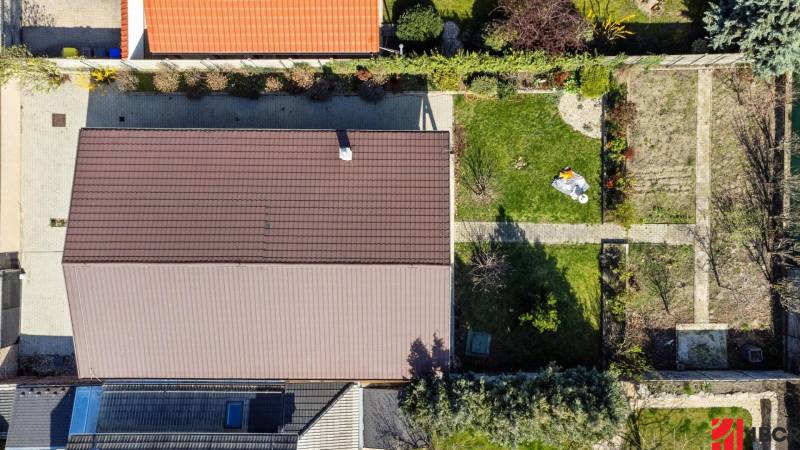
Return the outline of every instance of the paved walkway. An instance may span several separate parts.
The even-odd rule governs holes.
[[[472,240],[476,237],[485,238],[496,232],[502,242],[539,242],[545,244],[584,243],[598,243],[617,240],[621,241],[643,243],[659,243],[675,245],[694,245],[693,225],[667,224],[632,225],[629,230],[617,224],[560,224],[532,223],[456,222],[455,227],[455,242],[466,242]]]
[[[713,70],[700,70],[698,81],[697,118],[696,182],[696,231],[698,236],[708,237],[710,224],[709,216],[711,191],[710,180],[710,143],[711,135],[710,128],[712,104],[712,92]],[[709,264],[708,255],[701,245],[695,245],[694,310],[694,323],[710,323],[709,306]]]

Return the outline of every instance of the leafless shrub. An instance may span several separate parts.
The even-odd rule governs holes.
[[[155,73],[153,77],[153,83],[156,90],[163,93],[171,93],[179,91],[181,80],[181,73],[177,70],[167,65],[161,65]]]
[[[311,88],[316,83],[316,71],[310,66],[306,64],[298,64],[295,65],[287,71],[287,77],[291,90],[296,93],[301,93]]]
[[[505,251],[496,232],[492,232],[487,236],[472,227],[469,231],[471,252],[469,272],[473,288],[477,291],[487,293],[498,292],[506,287],[506,279],[510,268]]]
[[[224,72],[217,70],[207,72],[206,77],[206,84],[209,90],[215,92],[219,92],[223,91],[227,88],[228,84],[228,76]]]
[[[190,88],[194,88],[200,86],[203,82],[204,79],[203,72],[197,69],[190,69],[182,73],[183,81],[186,86]]]
[[[140,86],[140,80],[139,76],[136,72],[129,70],[122,70],[117,72],[115,81],[114,85],[122,92],[130,92],[138,90]]]
[[[280,92],[284,87],[284,82],[279,76],[275,75],[269,75],[265,77],[264,86],[265,92]]]

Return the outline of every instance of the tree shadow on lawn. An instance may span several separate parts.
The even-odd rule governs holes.
[[[516,235],[521,237],[521,243],[501,243],[510,268],[505,276],[505,288],[496,293],[486,294],[475,289],[469,271],[471,251],[465,246],[457,250],[455,267],[456,325],[455,350],[464,370],[495,372],[518,371],[531,371],[555,362],[564,367],[595,366],[600,364],[599,299],[599,280],[597,280],[597,291],[592,294],[597,302],[587,307],[576,292],[565,268],[559,266],[558,250],[546,248],[541,242],[529,242],[520,228],[500,209],[497,222],[503,222],[504,231],[516,226]],[[530,325],[520,323],[519,316],[531,310],[535,290],[545,285],[557,297],[557,308],[560,324],[555,332],[539,332]],[[469,330],[489,332],[492,336],[491,351],[489,358],[465,357],[466,335]]]

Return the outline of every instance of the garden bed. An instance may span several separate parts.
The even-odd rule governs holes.
[[[781,363],[781,340],[776,335],[774,324],[778,309],[770,294],[770,286],[759,265],[751,258],[745,245],[746,239],[743,227],[735,224],[737,232],[733,234],[724,231],[731,223],[725,218],[733,215],[718,205],[721,199],[735,199],[737,195],[746,195],[743,190],[751,175],[747,169],[746,156],[737,139],[734,124],[742,119],[745,106],[741,103],[754,101],[760,105],[769,97],[769,88],[762,83],[751,83],[749,73],[740,71],[718,70],[714,72],[713,87],[711,134],[711,187],[712,195],[711,224],[712,230],[718,230],[711,237],[717,256],[715,265],[719,283],[712,269],[709,287],[709,304],[711,321],[729,324],[728,345],[728,355],[732,368],[747,368],[741,356],[741,348],[747,344],[756,344],[764,350],[765,367],[779,367]],[[737,94],[737,89],[745,89]]]
[[[673,246],[657,244],[612,244],[604,246],[602,259],[604,278],[604,353],[613,365],[626,365],[631,369],[653,368],[663,370],[674,370],[676,358],[676,336],[675,325],[679,323],[689,323],[693,321],[694,250],[692,246]],[[632,357],[637,357],[642,364],[638,367],[632,367]],[[627,370],[626,376],[636,377],[636,370]]]
[[[558,94],[529,94],[513,96],[509,98],[480,100],[457,97],[455,103],[456,128],[454,138],[458,161],[457,174],[457,220],[496,221],[501,207],[507,216],[521,222],[586,223],[600,223],[600,141],[589,138],[574,130],[562,120],[558,110]],[[564,166],[569,166],[585,177],[590,186],[588,204],[580,204],[549,186],[553,179]],[[488,190],[484,195],[478,195],[468,187],[469,168],[463,161],[471,157],[480,158],[493,167]]]
[[[751,439],[749,431],[752,425],[752,418],[748,411],[742,408],[734,407],[722,408],[663,408],[644,409],[635,413],[630,421],[626,441],[631,442],[636,442],[640,448],[657,448],[661,450],[671,450],[702,449],[709,448],[711,441],[711,421],[715,418],[742,418],[744,423],[744,448],[751,448]]]
[[[630,129],[628,138],[632,154],[627,164],[628,175],[632,181],[628,196],[635,213],[634,221],[644,223],[693,223],[695,218],[695,160],[697,145],[697,71],[654,70],[644,71],[633,67],[620,77],[627,81],[628,100],[636,105],[636,119]]]
[[[503,278],[505,288],[491,293],[482,292],[476,286],[470,273],[473,251],[471,244],[456,244],[455,272],[456,325],[455,353],[466,370],[496,372],[512,372],[518,370],[535,370],[554,361],[565,367],[581,365],[591,366],[600,364],[600,344],[599,321],[600,310],[599,287],[598,245],[544,245],[537,243],[503,244],[501,250],[506,256],[509,269]],[[519,317],[530,310],[536,295],[543,287],[555,298],[558,323],[556,331],[540,332],[529,324],[522,324]],[[486,332],[492,335],[489,358],[465,357],[466,334],[469,330]]]

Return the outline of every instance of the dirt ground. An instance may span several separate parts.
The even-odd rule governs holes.
[[[638,113],[637,121],[629,132],[629,144],[633,151],[633,156],[627,166],[633,187],[630,197],[637,211],[637,221],[645,223],[693,223],[695,215],[695,165],[697,126],[696,110],[697,84],[697,72],[693,70],[645,70],[640,68],[627,71],[619,77],[627,82],[628,100],[636,104]]]
[[[675,332],[675,324],[691,322],[693,318],[693,248],[689,246],[673,246],[640,244],[628,246],[627,268],[634,274],[631,280],[631,298],[626,308],[625,342],[639,345],[645,350],[654,368],[670,370],[675,368],[676,337]],[[653,276],[659,277],[661,285],[669,285],[666,308],[654,283]]]
[[[745,248],[732,237],[720,233],[716,239],[723,255],[718,265],[721,285],[716,282],[712,272],[709,289],[709,307],[712,322],[728,323],[729,327],[728,345],[729,359],[734,366],[741,363],[741,346],[750,343],[758,345],[764,349],[766,358],[780,364],[780,355],[773,325],[774,306],[769,291],[769,285],[759,266],[751,260]],[[745,167],[745,155],[739,146],[732,124],[743,114],[743,106],[731,86],[731,71],[717,70],[714,75],[713,86],[711,139],[711,177],[712,199],[727,191],[735,191],[742,188],[742,181],[748,176]],[[748,92],[761,98],[766,88],[763,84],[748,86]],[[712,206],[711,228],[719,230],[720,212]]]

